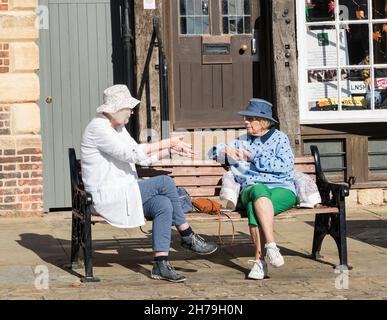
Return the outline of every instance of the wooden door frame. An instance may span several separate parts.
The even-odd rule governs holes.
[[[174,128],[175,118],[175,107],[174,100],[175,102],[174,85],[174,76],[173,78],[174,70],[174,66],[172,62],[174,57],[173,48],[173,31],[172,33],[173,20],[172,11],[173,13],[172,1],[168,0],[163,0],[162,8],[162,30],[164,42],[164,46],[167,59],[168,75],[169,75],[168,79],[169,111],[169,132],[173,132]]]
[[[169,132],[175,131],[174,127],[176,119],[175,118],[175,95],[174,88],[175,80],[174,76],[175,66],[172,62],[174,61],[174,54],[173,50],[174,36],[173,27],[174,23],[173,18],[173,2],[178,0],[171,1],[169,0],[163,0],[162,7],[162,30],[164,42],[164,46],[167,58],[168,70],[169,77],[168,81],[169,107]],[[261,0],[251,0],[252,2],[256,1],[256,10],[258,17],[261,13]],[[220,0],[210,0],[211,2],[210,10],[213,10],[213,1],[217,1],[220,7]],[[212,13],[210,16],[210,27],[211,29],[213,24],[211,21],[213,18]],[[221,15],[217,14],[214,17],[221,20]],[[219,27],[219,30],[212,30],[221,35],[221,31]],[[228,129],[224,126],[220,126],[223,128]],[[230,128],[235,128],[235,126],[231,126]],[[213,126],[214,129],[218,126]],[[217,24],[220,26],[220,23]]]
[[[52,139],[47,131],[47,127],[42,124],[45,123],[50,123],[48,112],[45,112],[42,108],[46,103],[45,99],[47,95],[51,92],[50,73],[51,73],[50,66],[45,62],[45,67],[40,67],[38,71],[39,80],[40,84],[40,96],[39,103],[40,109],[41,129],[40,133],[42,142],[42,152],[43,158],[42,162],[43,168],[42,172],[43,176],[43,211],[48,213],[49,207],[49,202],[47,198],[47,189],[50,185],[46,181],[52,179],[52,175],[48,174],[45,168],[47,167],[47,162],[51,160],[48,154],[44,152],[47,148],[48,143],[48,139]],[[41,29],[39,33],[39,37],[37,43],[39,47],[39,53],[40,63],[48,61],[49,53],[49,30]],[[43,5],[48,7],[48,0],[39,0],[39,5]]]

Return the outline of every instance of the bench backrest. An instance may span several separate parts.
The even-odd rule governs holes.
[[[139,177],[143,178],[147,178],[159,175],[166,174],[172,177],[178,187],[183,187],[187,190],[191,197],[213,197],[219,195],[222,183],[222,176],[228,169],[227,167],[211,160],[205,161],[181,161],[169,160],[147,167],[137,167]],[[305,173],[311,176],[315,182],[316,178],[315,171],[316,173],[314,158],[310,156],[311,157],[297,157],[295,160],[295,170]]]
[[[76,187],[81,188],[83,191],[83,182],[81,176],[81,167],[80,160],[77,159],[75,149],[73,148],[69,148],[68,151],[69,161],[70,171],[70,175],[72,192],[73,194],[73,189]]]
[[[219,196],[222,183],[222,175],[229,170],[227,166],[221,164],[211,160],[202,161],[166,160],[154,165],[145,167],[137,166],[138,174],[140,178],[148,178],[160,175],[168,175],[172,177],[178,187],[183,187],[187,190],[191,197],[210,197]],[[76,185],[83,191],[83,183],[81,177],[81,165],[79,160],[77,160],[75,150],[70,147],[69,152],[70,173],[72,190]],[[308,174],[316,181],[316,171],[314,158],[311,156],[307,157],[299,157],[295,158],[295,170]]]

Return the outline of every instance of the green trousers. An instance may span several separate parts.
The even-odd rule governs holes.
[[[287,210],[293,207],[297,203],[297,198],[295,194],[291,191],[285,188],[278,187],[278,188],[269,189],[266,185],[262,184],[257,184],[253,185],[250,185],[244,188],[241,193],[241,200],[242,204],[246,210],[248,216],[249,224],[259,226],[259,220],[256,213],[255,214],[254,204],[259,198],[264,197],[269,198],[273,204],[274,210],[274,215],[278,215],[278,214]]]

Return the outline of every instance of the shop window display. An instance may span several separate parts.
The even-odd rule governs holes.
[[[330,111],[342,112],[349,111],[366,111],[373,112],[374,110],[387,109],[387,0],[305,0],[305,20],[302,27],[304,36],[302,45],[304,52],[300,72],[302,74],[301,79],[307,85],[300,89],[307,106],[307,111],[317,112]]]

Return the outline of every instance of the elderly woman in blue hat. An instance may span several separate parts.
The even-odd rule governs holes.
[[[195,233],[186,221],[174,181],[168,176],[159,176],[144,180],[138,180],[135,164],[147,165],[157,161],[174,150],[182,156],[194,156],[191,146],[183,142],[183,136],[167,139],[151,144],[137,144],[125,128],[134,109],[141,102],[131,96],[129,89],[124,85],[116,85],[104,90],[104,104],[97,108],[97,115],[87,126],[82,137],[81,148],[82,177],[86,191],[92,194],[95,208],[99,215],[103,216],[109,224],[121,228],[134,228],[145,224],[144,216],[153,220],[152,245],[154,256],[153,268],[151,272],[151,278],[179,282],[185,281],[185,277],[177,273],[168,260],[171,240],[171,227],[175,226],[180,234],[182,246],[202,255],[213,253],[217,248],[216,244],[207,242],[199,235]]]
[[[243,116],[247,134],[244,138],[237,139],[228,144],[219,144],[212,150],[214,158],[220,161],[225,161],[230,165],[236,181],[241,185],[240,199],[247,212],[249,223],[250,232],[255,245],[255,260],[249,260],[253,265],[248,277],[252,279],[263,279],[268,276],[268,270],[265,255],[273,267],[279,267],[284,264],[284,260],[275,242],[273,230],[274,216],[289,209],[295,205],[297,200],[295,186],[293,178],[294,172],[294,158],[288,138],[285,134],[274,127],[277,122],[272,115],[272,104],[262,99],[251,99],[246,109],[237,114]]]

